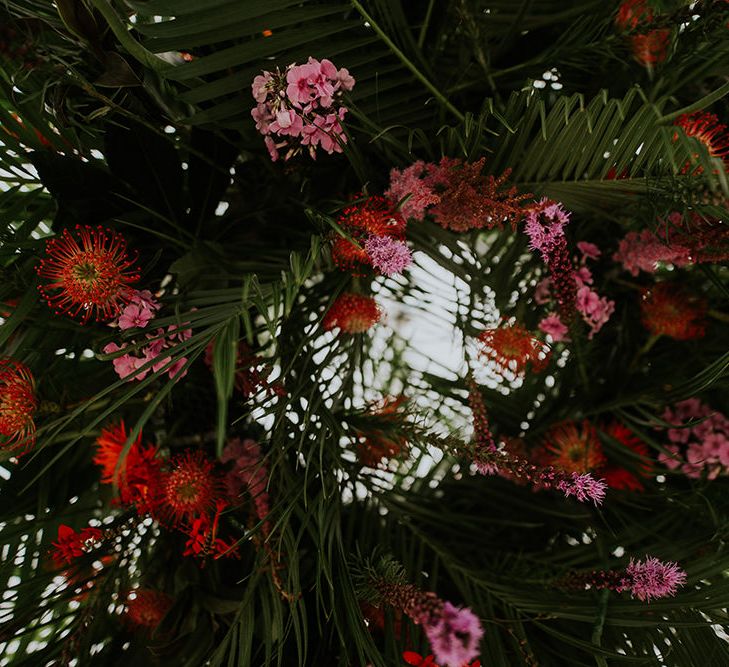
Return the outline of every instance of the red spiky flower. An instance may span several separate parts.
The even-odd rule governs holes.
[[[646,0],[624,0],[619,7],[615,19],[615,23],[618,28],[623,31],[636,29],[641,24],[646,23],[651,23],[653,19],[653,12]]]
[[[702,143],[707,149],[710,155],[729,162],[729,136],[726,125],[721,123],[715,114],[703,111],[698,111],[693,113],[680,115],[675,121],[674,125],[681,127],[687,136],[693,137]]]
[[[103,534],[100,529],[89,527],[82,529],[78,534],[69,526],[61,524],[58,529],[58,534],[57,541],[53,543],[54,550],[51,555],[55,563],[59,568],[72,563],[77,558],[88,552],[96,546],[102,538]]]
[[[615,463],[610,463],[599,472],[610,488],[634,491],[643,491],[644,487],[641,478],[650,478],[652,467],[649,462],[649,449],[632,431],[619,422],[613,421],[603,429],[604,433],[619,443],[633,454],[637,458],[634,469],[629,470]]]
[[[24,364],[6,357],[0,357],[0,449],[26,451],[35,444],[36,436],[36,430],[33,416],[38,406],[38,402],[35,394],[35,385],[33,376],[29,368]]]
[[[584,473],[602,468],[607,463],[595,427],[585,419],[579,427],[575,422],[570,421],[559,424],[551,428],[545,436],[543,444],[544,448],[549,455],[548,463],[565,471],[576,473]]]
[[[177,526],[191,522],[200,515],[215,512],[216,502],[222,495],[221,482],[214,468],[214,463],[200,450],[193,451],[188,450],[173,458],[170,470],[164,476],[162,483],[164,498],[161,510],[162,517]]]
[[[384,236],[400,240],[404,239],[406,225],[406,221],[401,214],[395,208],[395,204],[386,198],[379,196],[372,196],[364,201],[352,205],[344,209],[338,219],[338,223],[351,237],[356,243],[345,237],[336,236],[332,245],[332,259],[340,270],[356,270],[360,267],[373,265],[371,259],[365,250],[364,245],[368,238],[373,236],[380,237]]]
[[[480,354],[491,360],[503,371],[510,371],[518,375],[523,374],[529,366],[534,372],[540,372],[545,369],[549,362],[550,354],[549,346],[518,324],[511,324],[484,330],[478,337],[483,344]]]
[[[630,42],[633,55],[636,61],[644,67],[651,67],[665,61],[667,57],[671,34],[670,29],[664,28],[649,31],[643,34],[635,34],[630,37]]]
[[[64,313],[85,323],[92,318],[98,321],[108,321],[114,319],[135,293],[129,286],[139,280],[139,270],[135,267],[136,255],[130,257],[125,240],[121,234],[105,228],[77,225],[74,234],[64,229],[60,236],[48,240],[46,244],[46,257],[40,261],[37,270],[39,277],[46,282],[38,288],[48,304],[58,314]]]
[[[174,600],[165,593],[157,590],[140,588],[129,592],[125,602],[126,608],[124,616],[127,622],[135,628],[154,631],[159,625],[172,606]]]
[[[688,340],[702,338],[705,334],[707,305],[703,299],[671,284],[666,282],[657,284],[643,292],[641,303],[641,320],[646,329],[654,336],[664,335],[677,340]]]
[[[115,484],[118,488],[120,502],[125,505],[135,505],[140,515],[152,511],[160,500],[158,495],[161,472],[161,461],[156,457],[157,452],[155,446],[141,444],[142,433],[140,432],[121,461],[128,435],[123,419],[117,424],[112,424],[104,428],[96,441],[97,449],[92,461],[102,468],[101,482],[105,484]]]
[[[396,458],[408,451],[408,441],[406,436],[398,430],[398,425],[402,423],[403,415],[399,408],[407,401],[405,396],[386,397],[378,406],[374,406],[362,416],[366,421],[368,417],[372,419],[372,428],[360,428],[359,433],[360,437],[356,445],[357,456],[362,464],[371,467],[375,467],[384,459]]]
[[[326,331],[338,327],[344,332],[352,334],[363,333],[380,321],[383,312],[372,297],[353,293],[344,293],[337,298],[326,314],[323,320],[323,326]]]

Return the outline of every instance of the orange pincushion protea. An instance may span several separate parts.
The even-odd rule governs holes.
[[[128,593],[126,601],[125,620],[135,628],[153,631],[157,628],[173,604],[173,599],[165,593],[156,590],[139,588]]]
[[[326,331],[338,327],[344,332],[352,334],[363,333],[379,322],[382,316],[382,311],[372,297],[351,293],[346,293],[339,296],[326,314],[323,320],[323,326]]]
[[[178,526],[192,521],[201,514],[215,512],[216,502],[222,495],[222,483],[215,470],[213,461],[207,458],[202,451],[188,451],[173,458],[171,470],[163,476],[162,485],[164,498],[160,512],[163,517]]]
[[[85,323],[92,318],[98,321],[109,321],[117,316],[133,295],[130,285],[138,281],[140,276],[139,271],[135,266],[136,256],[130,257],[124,238],[114,231],[105,228],[78,225],[74,234],[64,229],[60,236],[48,240],[46,244],[46,257],[42,259],[37,268],[38,275],[45,283],[39,285],[39,289],[48,304],[58,314],[64,313]]]
[[[641,303],[641,320],[646,329],[654,336],[664,335],[677,340],[688,340],[702,338],[705,334],[707,305],[704,300],[681,289],[669,283],[659,283],[643,292]]]
[[[510,371],[519,375],[524,373],[529,365],[534,372],[541,372],[548,365],[550,356],[549,346],[534,336],[526,329],[517,324],[512,324],[484,330],[478,338],[484,345],[480,354],[491,360],[503,371]]]
[[[33,417],[38,407],[38,403],[35,393],[35,385],[33,376],[30,370],[26,365],[6,357],[0,357],[0,449],[23,452],[35,445],[36,435],[36,429]]]
[[[721,123],[715,114],[701,111],[688,114],[683,114],[676,119],[674,125],[681,127],[686,135],[694,138],[701,142],[707,149],[710,155],[729,162],[729,133],[727,133],[727,126]]]
[[[548,463],[568,472],[584,473],[601,468],[605,465],[606,461],[596,430],[587,420],[583,420],[580,427],[574,422],[567,422],[554,426],[549,430],[544,439],[544,447],[549,456]]]

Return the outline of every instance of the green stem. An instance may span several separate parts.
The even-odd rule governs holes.
[[[723,322],[729,322],[729,314],[720,311],[709,309],[708,311],[708,315],[713,318]]]
[[[659,339],[661,335],[657,334],[658,335],[651,335],[646,342],[637,352],[630,365],[629,370],[632,372],[636,367],[641,357],[649,351],[650,351],[655,344]]]
[[[663,124],[670,123],[680,116],[686,114],[703,109],[717,101],[729,93],[729,81],[728,81],[712,92],[703,97],[697,101],[685,107],[665,116],[661,117],[659,122]]]
[[[431,18],[432,12],[434,6],[435,0],[429,0],[429,2],[423,24],[421,27],[417,43],[418,47],[422,49]]]
[[[156,55],[146,49],[130,35],[126,25],[121,21],[118,15],[108,0],[90,0],[91,4],[99,11],[106,20],[110,28],[116,37],[130,55],[131,55],[142,64],[160,74],[173,66],[163,60]]]
[[[358,0],[351,0],[354,8],[359,12],[362,17],[391,50],[400,60],[425,86],[443,106],[445,106],[459,121],[463,121],[465,117],[418,69],[394,43],[378,25],[370,15],[365,10]],[[93,0],[95,3],[103,0]]]
[[[593,645],[600,648],[602,635],[607,613],[607,609],[610,592],[610,589],[604,589],[600,594],[598,614],[593,630],[591,640]],[[609,667],[605,657],[600,655],[595,655],[594,657],[598,667]]]

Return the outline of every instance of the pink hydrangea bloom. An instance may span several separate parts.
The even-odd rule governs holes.
[[[539,329],[550,336],[554,342],[569,341],[568,334],[569,330],[567,326],[563,324],[561,320],[557,314],[552,313],[540,321],[538,325]]]
[[[252,93],[255,100],[260,104],[264,103],[268,94],[268,88],[271,83],[273,78],[269,72],[264,72],[263,74],[255,77],[252,86]]]
[[[124,330],[132,328],[144,328],[154,317],[154,312],[141,305],[130,303],[123,310],[118,320],[118,325],[120,329]]]
[[[445,602],[442,611],[424,627],[425,632],[437,661],[445,667],[461,667],[479,655],[480,641],[484,633],[479,619],[470,609],[456,607],[449,602]]]
[[[686,573],[677,563],[671,562],[664,563],[656,558],[646,556],[645,561],[636,561],[632,559],[626,569],[626,580],[620,584],[634,596],[643,602],[648,602],[653,598],[660,598],[675,595],[678,588],[686,583],[687,577]]]
[[[412,255],[410,250],[404,241],[387,236],[370,235],[365,243],[365,250],[371,261],[373,266],[385,275],[391,276],[400,273],[412,263]]]
[[[579,287],[577,292],[576,307],[582,316],[584,320],[591,328],[589,335],[590,339],[597,333],[608,320],[614,311],[614,301],[601,297],[587,286]]]

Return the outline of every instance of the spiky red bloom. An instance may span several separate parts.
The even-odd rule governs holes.
[[[6,357],[0,357],[0,449],[4,449],[25,451],[35,445],[36,435],[36,430],[33,416],[38,406],[38,402],[35,393],[35,385],[33,376],[29,368],[24,364]]]
[[[707,149],[711,156],[717,157],[729,163],[729,136],[726,125],[721,123],[715,114],[702,111],[698,111],[690,114],[683,114],[675,120],[674,125],[681,127],[687,136],[693,137],[702,143]]]
[[[531,334],[528,330],[517,324],[511,324],[485,330],[479,335],[479,339],[484,345],[480,353],[498,365],[502,371],[510,371],[517,374],[523,374],[529,365],[534,372],[541,372],[547,366],[550,356],[549,346]]]
[[[62,567],[67,564],[71,564],[75,559],[86,553],[98,543],[102,538],[103,534],[100,529],[88,527],[83,529],[77,534],[71,527],[61,524],[58,529],[58,534],[57,541],[53,543],[54,550],[51,555],[55,563],[58,567]]]
[[[119,490],[119,499],[123,505],[135,505],[139,513],[151,512],[160,500],[158,493],[161,474],[161,462],[156,456],[156,448],[150,445],[141,445],[142,436],[141,432],[132,443],[124,459],[120,461],[128,435],[123,419],[118,423],[105,427],[96,441],[97,449],[92,462],[102,467],[101,482],[105,484],[116,484]]]
[[[630,42],[634,58],[639,63],[645,67],[650,67],[665,61],[667,57],[671,33],[670,29],[665,28],[648,31],[646,34],[635,34],[630,37]]]
[[[596,430],[587,420],[583,420],[580,428],[575,422],[566,422],[552,427],[544,438],[544,447],[550,455],[549,463],[554,466],[566,471],[576,473],[584,473],[602,468],[606,462]]]
[[[173,459],[170,471],[165,474],[162,483],[164,499],[160,511],[164,519],[170,520],[177,526],[186,523],[190,523],[201,514],[215,512],[216,502],[222,495],[221,482],[214,468],[214,463],[200,450],[193,451],[188,450]]]
[[[396,458],[402,456],[408,449],[408,441],[406,436],[398,430],[398,424],[402,423],[403,416],[400,411],[400,407],[407,401],[405,396],[387,397],[378,405],[373,407],[363,417],[372,416],[374,426],[370,429],[361,429],[360,433],[361,437],[357,443],[357,456],[362,464],[371,467],[375,467],[384,459]],[[376,427],[376,425],[385,426],[386,430]]]
[[[629,428],[614,420],[603,431],[641,459],[635,463],[635,472],[616,464],[609,464],[599,472],[610,488],[635,491],[644,491],[644,486],[640,479],[651,476],[652,468],[648,461],[650,453],[648,448]]]
[[[395,210],[395,204],[386,198],[379,196],[373,196],[362,202],[352,205],[344,209],[338,219],[339,224],[357,243],[353,243],[349,239],[339,236],[334,239],[332,246],[332,258],[339,269],[346,270],[355,270],[359,267],[372,265],[371,259],[364,249],[365,242],[371,236],[385,236],[397,239],[404,239],[406,221],[401,214]]]
[[[337,327],[348,334],[363,333],[380,321],[383,313],[372,297],[353,293],[344,293],[338,297],[324,317],[323,326],[326,331]]]
[[[155,630],[173,605],[173,599],[168,595],[160,591],[149,589],[137,589],[128,593],[126,601],[125,619],[133,626],[140,629]]]
[[[707,305],[704,300],[669,283],[659,283],[643,292],[641,303],[641,320],[646,329],[653,335],[664,335],[677,340],[688,340],[702,338],[705,334]]]
[[[624,0],[619,7],[615,19],[615,23],[618,29],[623,30],[635,29],[641,24],[646,24],[652,22],[653,18],[653,12],[646,0]]]
[[[140,280],[139,270],[135,267],[136,255],[130,258],[125,239],[119,234],[106,228],[77,225],[74,234],[64,229],[60,236],[48,240],[46,244],[46,257],[40,261],[37,270],[39,277],[47,282],[38,287],[49,306],[58,314],[64,313],[85,323],[92,318],[98,321],[108,321],[114,319],[134,295],[130,285]]]

